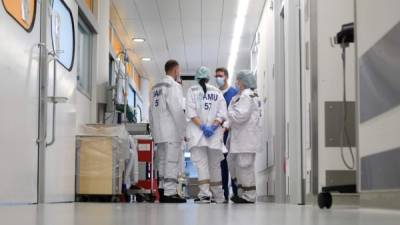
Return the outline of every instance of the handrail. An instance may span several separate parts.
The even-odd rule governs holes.
[[[52,101],[53,106],[52,109],[52,138],[50,142],[46,143],[46,147],[48,147],[54,144],[55,142],[56,125],[55,127],[56,120],[55,122],[56,114],[56,101]],[[56,96],[56,92],[57,76],[57,66],[56,68],[57,62],[57,57],[55,52],[50,52],[49,55],[53,56],[53,92],[53,96]]]

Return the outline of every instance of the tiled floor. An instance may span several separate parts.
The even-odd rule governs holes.
[[[258,224],[269,225],[400,225],[400,211],[394,211],[363,209],[347,208],[343,207],[329,210],[322,210],[309,206],[301,206],[259,203],[255,205],[218,205],[214,204],[210,205],[196,205],[192,203],[179,205],[167,204],[97,204],[93,203],[81,204],[54,204],[23,206],[0,206],[0,225],[27,225],[31,224],[40,225],[134,225],[215,225],[219,224],[230,225],[254,225]]]

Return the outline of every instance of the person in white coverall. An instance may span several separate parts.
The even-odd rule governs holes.
[[[177,194],[177,190],[179,167],[178,163],[181,149],[181,145],[184,137],[186,126],[184,111],[182,103],[183,99],[183,93],[181,85],[175,81],[179,76],[180,71],[178,62],[174,60],[168,60],[165,65],[166,76],[159,82],[153,86],[151,93],[150,122],[152,133],[157,149],[156,155],[158,164],[160,201],[162,203],[185,203],[186,201]]]
[[[139,170],[138,161],[137,144],[137,140],[135,140],[133,136],[129,135],[129,159],[126,165],[126,171],[124,179],[124,182],[126,186],[127,191],[128,190],[133,187],[132,186],[136,185],[139,179]]]
[[[195,78],[199,83],[189,88],[186,99],[186,113],[189,123],[187,129],[187,135],[188,147],[191,153],[191,158],[197,168],[198,174],[198,182],[200,190],[198,197],[194,203],[208,203],[213,202],[222,203],[225,201],[223,193],[221,175],[220,163],[223,158],[223,150],[225,147],[223,141],[223,136],[224,130],[220,125],[226,120],[227,109],[225,100],[220,90],[206,83],[210,80],[210,70],[205,67],[200,67],[196,72]]]
[[[262,116],[261,103],[258,96],[253,90],[257,88],[255,76],[251,71],[240,71],[237,75],[236,85],[239,91],[238,95],[234,96],[228,109],[228,117],[230,129],[230,153],[228,157],[228,163],[231,176],[237,182],[238,190],[238,196],[234,196],[230,199],[235,203],[254,203],[256,199],[255,161],[256,153],[260,147],[261,117]]]

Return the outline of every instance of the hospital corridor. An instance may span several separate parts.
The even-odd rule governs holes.
[[[0,101],[3,107],[0,114],[0,225],[156,225],[259,225],[400,225],[400,17],[399,0],[73,0],[0,0]]]

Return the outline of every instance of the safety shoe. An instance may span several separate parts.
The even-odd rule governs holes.
[[[238,196],[234,196],[231,198],[231,202],[232,201],[237,204],[254,204],[254,202],[249,201]]]
[[[223,200],[219,199],[221,200],[216,200],[215,198],[211,198],[211,203],[222,204],[227,204],[230,202],[228,200],[222,199]]]
[[[201,198],[196,198],[194,201],[194,203],[199,204],[207,204],[211,203],[211,198],[209,197],[199,197]]]
[[[162,198],[160,198],[160,203],[185,203],[187,202],[186,199],[182,198],[178,195],[177,194],[175,195],[169,196],[165,196]]]
[[[238,195],[234,195],[229,199],[233,202],[234,202],[240,197]]]
[[[160,203],[163,202],[165,197],[164,193],[164,189],[158,189],[159,195],[159,201]]]

